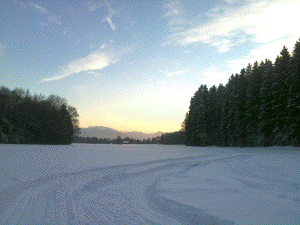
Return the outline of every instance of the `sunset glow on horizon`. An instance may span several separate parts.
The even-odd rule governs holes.
[[[294,45],[300,36],[298,25],[299,17],[298,8],[300,0],[255,0],[251,1],[225,0],[187,1],[176,0],[172,1],[153,1],[137,0],[129,1],[107,0],[74,1],[42,0],[38,1],[17,0],[0,2],[1,33],[0,38],[0,84],[11,89],[17,88],[28,89],[33,93],[47,95],[54,94],[67,99],[68,104],[77,108],[79,115],[80,127],[101,126],[112,128],[121,131],[135,131],[147,133],[179,131],[189,107],[191,98],[202,83],[209,87],[221,83],[226,84],[231,74],[239,73],[248,64],[268,58],[273,61],[285,44],[291,53]]]

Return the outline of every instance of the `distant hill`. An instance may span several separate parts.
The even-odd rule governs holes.
[[[151,134],[147,134],[140,132],[134,132],[136,131],[130,132],[122,132],[111,128],[100,126],[92,126],[87,128],[82,128],[81,127],[79,136],[82,137],[91,137],[104,138],[115,139],[119,136],[122,138],[128,137],[130,138],[137,139],[141,140],[155,137],[160,136],[166,132],[158,132]]]

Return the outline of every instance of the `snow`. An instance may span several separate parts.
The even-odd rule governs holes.
[[[300,224],[300,148],[286,147],[250,148],[191,147],[183,146],[141,145],[97,145],[73,144],[69,146],[13,145],[0,145],[0,224],[162,224]]]

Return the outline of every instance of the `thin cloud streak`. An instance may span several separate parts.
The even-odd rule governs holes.
[[[179,32],[175,31],[170,33],[168,40],[170,44],[177,44],[185,46],[196,43],[201,43],[216,47],[220,53],[227,52],[234,46],[247,41],[251,41],[259,46],[245,53],[243,58],[228,61],[226,66],[228,72],[224,71],[221,72],[216,69],[212,72],[206,71],[203,75],[208,79],[207,81],[213,83],[208,77],[221,77],[224,75],[228,78],[232,73],[236,73],[240,72],[241,68],[246,67],[248,63],[252,64],[256,61],[264,60],[267,58],[274,60],[285,44],[292,52],[293,45],[299,39],[299,31],[294,27],[298,27],[299,15],[297,5],[300,5],[300,0],[287,0],[283,1],[279,0],[268,0],[264,1],[260,0],[246,1],[244,5],[238,5],[236,0],[224,1],[228,3],[224,6],[219,6],[209,11],[207,15],[211,18],[211,22]],[[171,16],[172,12],[167,14]]]
[[[170,39],[180,45],[188,45],[194,43],[200,43],[209,44],[218,47],[220,52],[228,51],[233,40],[238,40],[241,34],[245,34],[249,36],[257,43],[267,43],[283,38],[283,34],[289,34],[290,37],[294,39],[299,34],[297,29],[299,18],[298,10],[295,6],[300,4],[300,0],[279,0],[273,1],[269,0],[267,1],[249,1],[246,5],[237,7],[233,4],[229,4],[221,10],[217,10],[213,16],[213,21],[207,24],[192,28],[182,32],[175,32],[171,33]]]
[[[177,76],[175,75],[180,75],[184,74],[188,72],[188,70],[182,70],[178,71],[169,72],[165,75],[168,77]]]
[[[174,33],[181,32],[185,30],[187,23],[187,22],[184,18],[184,9],[183,5],[181,1],[173,1],[163,6],[163,11],[164,9],[165,13],[163,16],[164,19],[165,17],[168,21],[168,26],[169,32]],[[166,42],[165,45],[168,45]]]
[[[49,78],[43,80],[43,82],[46,82],[58,80],[65,78],[71,75],[85,71],[90,71],[103,69],[112,63],[113,59],[112,60],[113,57],[107,54],[97,52],[93,52],[86,57],[84,58],[80,58],[68,64],[63,70],[62,74]]]
[[[228,61],[228,64],[231,69],[232,74],[233,73],[238,73],[241,69],[247,67],[248,63],[252,64],[256,61],[261,62],[259,61],[264,61],[265,59],[269,59],[273,61],[273,63],[276,58],[278,54],[279,55],[284,45],[287,47],[290,53],[292,52],[294,45],[297,40],[298,39],[293,39],[287,38],[285,39],[281,39],[262,46],[260,48],[252,49],[246,57],[240,59],[232,60]]]
[[[103,20],[103,21],[107,21],[110,26],[112,30],[116,30],[116,28],[113,22],[112,21],[112,17],[118,13],[113,9],[113,8],[111,4],[106,0],[105,1],[105,3],[108,9],[108,14]]]
[[[85,4],[87,4],[88,10],[92,12],[99,8],[100,8],[104,5],[103,4],[99,2],[89,1]]]
[[[48,13],[48,10],[47,10],[40,6],[36,4],[30,3],[28,4],[33,7],[39,11],[40,13],[44,14]]]
[[[118,14],[117,13],[117,12],[107,0],[104,0],[104,2],[108,10],[108,15],[103,18],[102,21],[103,22],[107,22],[111,28],[111,29],[115,31],[116,30],[116,26],[115,25],[112,21],[112,17]],[[89,1],[86,3],[89,11],[92,12],[104,6],[104,4],[96,1]]]
[[[39,13],[45,16],[50,23],[54,23],[60,25],[62,25],[62,23],[59,18],[59,17],[55,15],[45,8],[37,4],[31,3],[26,3],[19,1],[14,1],[14,3],[20,6],[25,8],[29,7],[33,9]],[[47,24],[43,23],[41,24],[44,26]]]
[[[178,16],[182,13],[182,9],[181,2],[179,1],[174,1],[172,2],[167,4],[163,7],[167,9],[167,11],[164,16],[165,17],[174,17]]]
[[[246,68],[249,63],[253,65],[254,62],[257,61],[260,63],[261,61],[265,61],[265,59],[269,59],[274,62],[276,58],[280,53],[284,45],[288,48],[289,52],[291,53],[297,39],[293,40],[294,39],[285,38],[287,39],[281,39],[262,46],[251,50],[248,55],[243,58],[231,60],[228,61],[226,66],[223,66],[219,68],[215,67],[209,69],[202,72],[201,75],[204,79],[205,83],[210,85],[217,84],[215,81],[219,81],[224,84],[228,82],[225,81],[230,77],[231,74],[235,74],[240,72],[242,68]]]

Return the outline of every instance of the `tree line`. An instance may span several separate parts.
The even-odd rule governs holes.
[[[209,145],[224,146],[260,146],[289,145],[300,146],[300,38],[295,45],[292,54],[289,53],[288,49],[284,46],[274,63],[268,59],[259,63],[256,61],[253,65],[249,63],[247,67],[242,69],[239,73],[231,75],[226,85],[213,86],[209,88],[202,84],[191,99],[189,109],[182,124],[182,129],[176,132],[163,134],[162,136],[151,140],[130,140],[120,138],[114,139],[81,138],[75,141],[83,143],[114,143],[119,144],[125,141],[134,144],[183,144],[197,146],[205,146]]]
[[[29,90],[16,89],[12,90],[1,85],[0,90],[0,143],[34,144],[71,144],[73,139],[73,135],[78,129],[78,114],[76,108],[68,105],[65,99],[55,95],[51,95],[47,97],[40,95],[31,95]]]
[[[182,124],[182,128],[179,132],[168,133],[156,138],[146,140],[123,139],[119,137],[112,140],[106,139],[74,137],[74,143],[114,143],[119,144],[124,142],[136,144],[182,144],[198,146],[212,145],[221,146],[260,146],[289,145],[300,146],[300,39],[295,44],[292,54],[289,53],[288,49],[284,46],[274,63],[268,59],[259,63],[256,61],[253,65],[249,63],[247,67],[242,69],[240,73],[232,74],[226,85],[213,86],[209,88],[205,85],[201,85],[190,100],[190,107]],[[41,144],[68,144],[72,143],[74,134],[79,130],[78,123],[78,114],[76,108],[69,106],[64,98],[54,95],[47,97],[40,95],[31,95],[28,90],[17,89],[11,90],[1,85],[0,90],[0,143]]]
[[[247,68],[243,68],[240,73],[232,74],[225,86],[221,84],[217,87],[213,86],[209,88],[202,84],[191,99],[189,110],[183,123],[182,131],[174,135],[181,135],[184,144],[199,146],[207,145],[228,146],[260,146],[289,145],[300,146],[300,38],[295,45],[292,54],[289,53],[288,49],[284,46],[274,63],[268,59],[259,63],[256,61],[253,65],[248,64]],[[170,137],[175,134],[169,134]]]
[[[141,140],[137,139],[129,138],[130,137],[121,138],[119,135],[118,137],[114,139],[106,138],[88,137],[83,137],[75,136],[73,142],[74,143],[79,143],[98,144],[159,144],[160,142],[160,137],[155,137]]]

